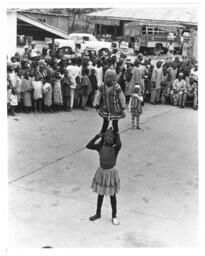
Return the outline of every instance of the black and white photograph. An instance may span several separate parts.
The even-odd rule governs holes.
[[[198,248],[200,244],[199,233],[199,152],[198,123],[200,82],[198,70],[198,50],[199,4],[167,5],[158,4],[145,6],[138,4],[128,6],[109,5],[96,8],[91,5],[73,6],[68,3],[62,6],[54,6],[9,6],[5,9],[6,23],[6,35],[4,39],[6,47],[5,60],[6,71],[2,86],[5,90],[5,100],[7,131],[7,143],[8,241],[7,250],[17,248],[53,249],[66,248]]]

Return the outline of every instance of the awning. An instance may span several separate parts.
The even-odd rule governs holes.
[[[43,40],[47,37],[54,38],[59,38],[68,39],[68,34],[67,34],[61,30],[54,27],[45,23],[41,22],[34,18],[24,14],[17,13],[17,34],[22,35],[33,36],[34,40]]]

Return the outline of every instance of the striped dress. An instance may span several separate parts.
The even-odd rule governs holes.
[[[124,117],[123,112],[125,108],[125,97],[121,88],[119,84],[115,83],[112,87],[109,87],[104,84],[101,85],[98,90],[95,99],[95,105],[100,106],[100,108],[99,115],[103,118],[110,120],[116,120],[120,119]]]

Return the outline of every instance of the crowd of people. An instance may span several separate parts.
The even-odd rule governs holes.
[[[46,52],[42,51],[40,56],[36,54],[35,44],[31,44],[31,47],[25,47],[25,52],[22,54],[17,53],[7,61],[7,97],[8,115],[14,115],[19,112],[32,113],[48,113],[62,111],[72,111],[73,108],[79,108],[86,111],[88,107],[94,107],[93,103],[99,87],[103,84],[105,71],[112,68],[116,73],[116,81],[120,86],[125,96],[127,105],[130,100],[136,85],[140,85],[140,92],[142,96],[142,105],[146,102],[153,104],[169,104],[183,108],[189,103],[196,111],[198,107],[198,67],[196,61],[186,60],[182,60],[178,57],[168,57],[162,61],[157,61],[154,66],[152,58],[143,56],[140,52],[133,63],[127,56],[104,52],[99,57],[92,51],[82,54],[78,54],[69,58],[63,55],[50,55]]]

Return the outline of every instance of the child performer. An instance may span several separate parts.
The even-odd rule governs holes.
[[[116,167],[115,168],[117,156],[121,148],[121,142],[119,133],[114,134],[112,128],[105,131],[104,135],[99,134],[94,137],[86,146],[88,149],[97,150],[99,154],[100,158],[100,165],[97,170],[94,176],[92,184],[92,188],[95,193],[96,191],[98,195],[97,202],[97,207],[96,214],[90,217],[90,222],[102,217],[101,216],[101,209],[103,201],[104,195],[109,195],[112,209],[112,221],[115,226],[121,224],[116,216],[117,212],[117,204],[116,195],[120,188],[120,181],[118,173]],[[100,137],[101,137],[100,143],[95,143]],[[114,140],[116,142],[114,145]]]
[[[135,127],[138,129],[140,129],[139,124],[139,120],[140,116],[142,113],[142,108],[141,104],[143,100],[143,96],[141,94],[140,89],[140,85],[135,85],[134,90],[134,91],[131,96],[129,103],[129,110],[131,113],[132,122],[132,126],[133,130]],[[136,127],[135,125],[135,118],[136,119]]]
[[[108,69],[105,73],[104,80],[104,84],[101,85],[98,90],[94,101],[94,105],[95,107],[101,109],[99,110],[99,114],[103,119],[103,125],[101,131],[101,135],[105,132],[109,125],[109,121],[112,120],[113,130],[115,134],[119,132],[118,125],[118,120],[125,117],[125,97],[120,86],[117,82],[117,78],[116,71],[112,69]]]

